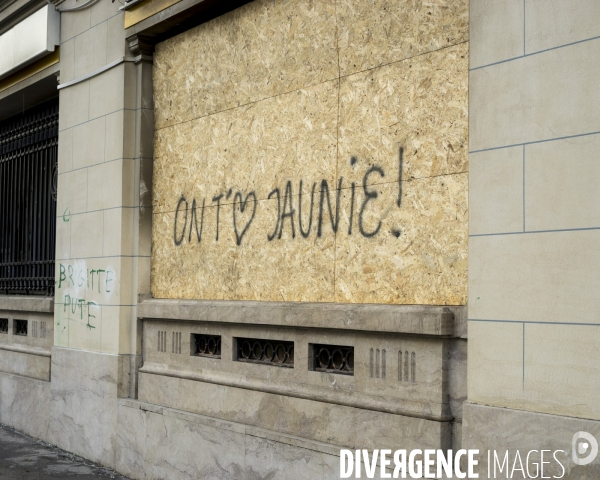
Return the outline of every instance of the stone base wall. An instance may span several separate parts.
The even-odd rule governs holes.
[[[40,380],[7,373],[0,372],[0,423],[8,425],[33,437],[44,440],[48,440],[51,397],[50,382]]]
[[[166,478],[171,480],[188,479],[258,479],[272,478],[295,479],[302,478],[339,479],[339,447],[328,443],[311,441],[237,423],[224,421],[204,416],[130,400],[120,400],[118,406],[118,430],[117,470],[133,479]]]
[[[591,464],[583,466],[576,465],[573,460],[573,437],[575,433],[582,431],[588,432],[596,438],[600,438],[600,422],[591,420],[495,407],[468,403],[464,403],[463,449],[480,449],[480,462],[478,471],[480,478],[511,478],[505,467],[502,474],[497,463],[494,477],[495,450],[501,465],[508,450],[508,468],[512,469],[517,455],[517,450],[526,470],[528,452],[532,452],[529,458],[530,477],[535,478],[535,463],[541,464],[541,450],[546,450],[544,458],[544,474],[545,478],[562,478],[572,480],[590,480],[600,478],[600,457],[596,458]],[[488,450],[492,452],[490,456],[490,473],[488,477]],[[553,453],[559,450],[564,451],[556,453],[556,458],[562,463],[562,468],[553,457]],[[520,472],[516,471],[514,478],[523,478]]]
[[[339,449],[344,448],[443,448],[459,448],[461,440],[462,403],[466,395],[466,339],[455,336],[463,330],[464,309],[439,307],[304,305],[299,309],[290,304],[245,303],[234,308],[226,302],[185,302],[145,300],[138,309],[147,318],[140,319],[143,335],[143,356],[117,355],[52,346],[49,368],[51,382],[11,373],[0,373],[0,421],[37,438],[111,468],[133,478],[298,478],[309,474],[315,478],[339,478]],[[294,342],[294,369],[236,362],[234,343],[237,337],[271,338]],[[354,347],[354,376],[315,371],[310,361],[312,344],[348,345]],[[199,333],[219,334],[222,339],[222,358],[217,360],[194,355],[193,335]],[[406,370],[398,364],[398,351],[415,351],[415,363]],[[23,355],[27,353],[0,350],[0,355]],[[139,381],[129,375],[139,369]],[[359,319],[360,331],[351,322]],[[2,370],[12,364],[3,360]],[[387,351],[385,368],[383,350]]]
[[[117,414],[116,407],[118,398],[129,396],[129,367],[131,359],[129,355],[113,355],[54,347],[52,361],[51,401],[49,411],[50,423],[48,435],[44,440],[83,457],[110,467],[114,469],[116,450]]]

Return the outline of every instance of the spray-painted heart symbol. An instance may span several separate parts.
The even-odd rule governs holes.
[[[248,229],[254,218],[255,213],[257,204],[255,192],[253,191],[249,192],[245,199],[242,201],[243,197],[242,192],[238,191],[234,196],[233,209],[233,221],[234,229],[236,237],[237,245],[240,245],[243,237]],[[243,230],[239,234],[236,221],[237,203],[239,198],[239,207],[240,213],[244,213],[248,201],[251,196],[253,199],[253,208],[252,213]]]

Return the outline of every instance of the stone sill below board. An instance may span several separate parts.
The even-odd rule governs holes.
[[[137,316],[142,319],[150,319],[194,321],[308,328],[322,328],[341,330],[448,337],[463,336],[456,334],[456,317],[461,315],[466,306],[442,306],[312,303],[203,300],[182,300],[141,298],[137,308]]]

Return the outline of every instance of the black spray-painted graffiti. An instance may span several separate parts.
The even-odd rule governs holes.
[[[311,188],[309,212],[307,225],[303,225],[303,180],[299,180],[298,203],[296,209],[293,202],[294,197],[292,181],[287,181],[284,189],[274,188],[267,196],[268,200],[277,199],[277,215],[274,221],[274,229],[266,234],[268,241],[280,239],[288,223],[292,238],[296,238],[296,224],[300,235],[304,238],[308,238],[313,228],[313,212],[315,208],[315,194],[318,183],[314,182]],[[382,225],[381,218],[375,227],[368,228],[365,224],[365,216],[367,209],[372,207],[380,195],[371,182],[378,179],[383,183],[385,176],[384,168],[373,164],[365,173],[358,188],[362,188],[364,198],[360,205],[356,205],[356,182],[350,184],[350,213],[347,233],[351,236],[356,214],[356,221],[360,235],[369,238],[379,235]],[[234,193],[231,187],[226,193],[220,193],[212,198],[212,202],[216,209],[216,228],[215,241],[219,241],[221,200],[228,201],[233,194],[232,213],[232,224],[237,246],[241,245],[243,239],[255,218],[257,206],[257,196],[254,190],[245,195],[241,190]],[[183,194],[178,201],[174,216],[174,225],[173,236],[175,245],[180,246],[186,238],[191,243],[194,232],[198,243],[202,241],[206,203],[205,197],[200,208],[195,198],[190,202]],[[344,179],[340,176],[333,195],[326,179],[321,180],[318,195],[318,209],[316,221],[316,235],[320,238],[324,233],[325,216],[328,215],[332,232],[337,235],[340,225],[341,195],[344,185]],[[399,149],[397,186],[398,190],[396,206],[401,207],[403,148]],[[391,234],[398,238],[401,233],[399,228],[391,228]],[[353,156],[350,160],[350,164],[353,168],[359,161]],[[240,216],[248,211],[245,222]]]

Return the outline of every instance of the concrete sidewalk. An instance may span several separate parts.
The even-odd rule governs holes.
[[[98,466],[93,463],[52,446],[15,431],[9,427],[0,424],[0,480],[24,480],[61,479],[65,478],[72,479],[96,479],[109,478],[121,480],[127,480],[126,477],[121,476],[110,470]]]

